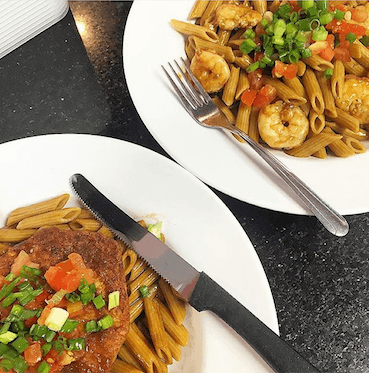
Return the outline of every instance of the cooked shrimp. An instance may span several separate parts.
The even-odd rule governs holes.
[[[342,97],[338,97],[336,100],[336,106],[349,113],[354,117],[358,119],[360,124],[365,124],[369,123],[369,79],[365,77],[358,77],[351,75],[347,75],[343,87],[343,92]]]
[[[259,114],[258,123],[259,132],[261,137],[270,147],[278,149],[290,149],[299,146],[304,142],[309,130],[309,122],[303,111],[297,106],[291,105],[282,101],[278,101],[273,104],[268,105],[262,108]]]
[[[243,28],[256,26],[262,19],[262,15],[258,12],[249,7],[240,5],[230,4],[224,4],[217,8],[215,16],[215,22],[221,29],[228,30],[232,30],[236,28]]]
[[[197,49],[191,62],[190,67],[195,76],[207,92],[210,93],[218,92],[225,84],[228,80],[230,76],[230,69],[225,59],[216,53],[208,50],[207,51],[199,49]]]

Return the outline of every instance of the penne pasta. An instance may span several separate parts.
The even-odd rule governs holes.
[[[360,128],[359,121],[348,113],[337,107],[336,109],[337,111],[337,117],[335,118],[330,118],[331,121],[333,121],[342,126],[345,127],[354,132],[358,132]]]
[[[102,226],[101,222],[95,219],[81,219],[78,217],[70,222],[69,225],[72,230],[81,230],[97,232]]]
[[[218,42],[219,40],[217,33],[209,29],[199,25],[194,24],[173,19],[172,18],[171,23],[172,27],[177,31],[182,34],[187,35],[193,35],[207,41],[212,42]]]
[[[346,136],[343,136],[343,137],[342,141],[351,149],[357,154],[361,154],[366,152],[366,148],[361,142],[354,138]]]
[[[222,1],[220,0],[212,0],[208,2],[208,3],[200,18],[199,24],[206,27],[211,28],[213,15],[217,8],[221,5]]]
[[[309,122],[312,133],[316,134],[321,133],[325,126],[325,118],[323,114],[319,114],[317,113],[313,110],[311,110],[309,114]]]
[[[314,111],[318,114],[323,114],[325,107],[325,105],[322,92],[316,76],[314,72],[311,68],[308,68],[302,78],[302,81],[306,91],[307,96],[312,107]]]
[[[210,0],[197,0],[192,8],[188,17],[189,20],[194,19],[201,18],[205,11],[205,10],[207,7]]]
[[[216,96],[214,96],[212,100],[217,105],[220,110],[225,116],[230,124],[235,124],[235,120],[236,120],[234,115],[230,108],[224,103],[220,97]]]
[[[320,133],[305,141],[301,146],[286,151],[286,153],[298,157],[307,157],[317,152],[321,149],[324,148],[334,141],[342,138],[342,136],[336,134]]]
[[[38,230],[34,229],[19,229],[4,228],[0,229],[0,242],[11,243],[18,243],[22,241],[31,237]]]
[[[334,63],[333,74],[331,78],[331,88],[332,94],[335,99],[342,97],[343,93],[344,82],[345,76],[345,69],[342,61],[336,60]]]
[[[250,88],[249,80],[245,71],[241,70],[240,72],[237,89],[236,88],[235,98],[236,100],[240,100],[242,94],[245,90]]]
[[[117,358],[113,364],[111,371],[113,373],[143,373],[144,371],[136,367],[131,364],[126,362],[119,359],[118,360]]]
[[[186,308],[185,302],[176,297],[173,292],[172,288],[165,280],[161,279],[159,279],[158,283],[162,293],[163,293],[165,299],[169,309],[175,321],[179,326],[183,323],[186,313]]]
[[[23,229],[38,228],[47,225],[54,225],[68,223],[77,218],[81,211],[79,207],[73,208],[66,208],[58,210],[47,212],[22,219],[16,226],[17,229]]]
[[[305,59],[302,61],[313,69],[317,71],[323,71],[329,68],[333,68],[333,64],[324,59],[317,55],[315,55],[313,56]]]
[[[238,84],[240,72],[240,68],[236,67],[237,66],[232,65],[230,71],[230,77],[224,87],[222,96],[222,100],[228,107],[232,105],[234,103],[236,91]]]
[[[328,115],[333,118],[337,117],[337,112],[335,104],[335,102],[331,89],[331,84],[330,80],[324,77],[324,73],[320,72],[317,72],[316,75],[322,94],[324,102],[324,112]]]
[[[139,363],[133,354],[129,351],[127,347],[123,344],[120,349],[118,353],[119,358],[125,362],[128,363],[138,369],[142,368],[141,367]]]
[[[346,157],[354,155],[356,153],[341,139],[334,141],[328,145],[329,149],[337,156],[340,157]],[[326,133],[329,133],[334,134],[334,132],[330,127],[326,127],[323,131]]]
[[[349,62],[343,62],[344,67],[346,71],[350,74],[351,74],[355,75],[359,77],[363,77],[367,75],[368,71],[367,69],[352,58],[351,59]]]
[[[237,128],[238,128],[247,134],[249,133],[250,120],[251,110],[251,106],[247,105],[242,102],[240,102],[240,103],[237,114],[236,122],[235,124]]]
[[[260,142],[258,124],[258,116],[260,111],[258,108],[252,107],[251,108],[249,124],[248,136],[258,143]]]
[[[21,207],[14,210],[10,213],[7,219],[6,226],[11,226],[26,218],[36,215],[42,214],[48,212],[61,209],[65,206],[69,198],[69,194],[63,194],[59,196],[45,201],[41,202],[27,206]]]
[[[262,15],[264,15],[267,10],[267,0],[251,0],[252,7],[258,12]]]

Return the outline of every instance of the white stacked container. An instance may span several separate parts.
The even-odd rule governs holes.
[[[46,29],[59,21],[67,14],[69,7],[68,0],[0,0],[0,58],[1,58]]]

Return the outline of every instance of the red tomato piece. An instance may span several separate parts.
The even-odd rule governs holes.
[[[272,71],[272,76],[275,77],[279,78],[284,77],[287,79],[292,79],[296,76],[298,69],[298,65],[296,64],[285,64],[278,60],[275,62],[275,66]]]
[[[86,280],[89,285],[93,284],[95,281],[94,273],[92,269],[86,269],[84,270],[79,270],[79,279],[82,280],[82,279]]]
[[[248,74],[248,78],[250,85],[250,89],[258,91],[264,84],[264,82],[263,71],[260,69],[258,69],[253,72]]]
[[[257,93],[257,91],[255,90],[246,89],[242,94],[241,96],[241,100],[244,104],[248,106],[252,106],[252,105]]]
[[[68,260],[61,262],[57,264],[56,263],[56,267],[58,267],[62,269],[67,273],[73,270],[74,268],[72,261],[69,258]]]
[[[351,14],[351,19],[357,22],[362,23],[366,21],[368,17],[368,13],[365,7],[366,6],[357,6],[357,7],[350,10]]]
[[[26,362],[30,365],[34,365],[42,359],[42,355],[41,344],[38,342],[33,342],[24,352],[24,358]]]
[[[292,79],[296,76],[298,69],[298,65],[296,64],[292,64],[292,63],[288,65],[287,66],[284,73],[284,77],[287,79]]]
[[[328,34],[327,38],[326,39],[327,42],[329,47],[333,49],[334,48],[334,44],[335,38],[333,34]]]
[[[345,62],[350,62],[351,60],[351,58],[348,49],[342,48],[343,47],[338,47],[334,49],[334,57],[338,60]]]
[[[320,56],[321,57],[327,61],[329,61],[330,62],[333,58],[335,54],[333,49],[330,47],[328,47],[319,54]]]
[[[73,270],[64,277],[61,280],[61,289],[65,290],[69,292],[72,292],[76,290],[80,284],[80,276],[77,270]]]
[[[20,275],[20,271],[23,266],[30,262],[30,260],[29,256],[24,250],[20,251],[18,255],[15,259],[11,267],[11,273],[15,274],[14,275],[18,276]]]
[[[269,104],[277,97],[277,93],[276,89],[272,86],[268,84],[267,83],[264,87],[259,90],[254,101],[253,106],[257,107],[261,107]]]
[[[87,268],[82,257],[78,254],[77,253],[73,253],[68,256],[68,257],[71,261],[74,268],[77,269],[85,269]]]
[[[45,273],[44,277],[48,283],[53,289],[57,291],[61,289],[62,289],[62,279],[67,275],[65,271],[64,270],[60,268],[55,266],[51,266]]]

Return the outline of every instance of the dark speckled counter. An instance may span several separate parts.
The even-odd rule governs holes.
[[[47,133],[90,133],[122,139],[145,146],[166,156],[165,151],[157,144],[140,119],[133,105],[127,89],[122,63],[122,44],[124,28],[131,4],[125,1],[103,2],[71,2],[71,10],[63,20],[0,60],[0,108],[0,142]],[[369,213],[346,217],[350,225],[350,233],[342,238],[337,238],[326,231],[314,217],[290,215],[271,211],[250,205],[215,191],[237,218],[252,242],[261,260],[270,284],[278,316],[281,337],[307,358],[322,372],[369,372],[369,329],[368,290],[369,258],[368,249]],[[77,31],[78,22],[84,23],[85,31]]]

